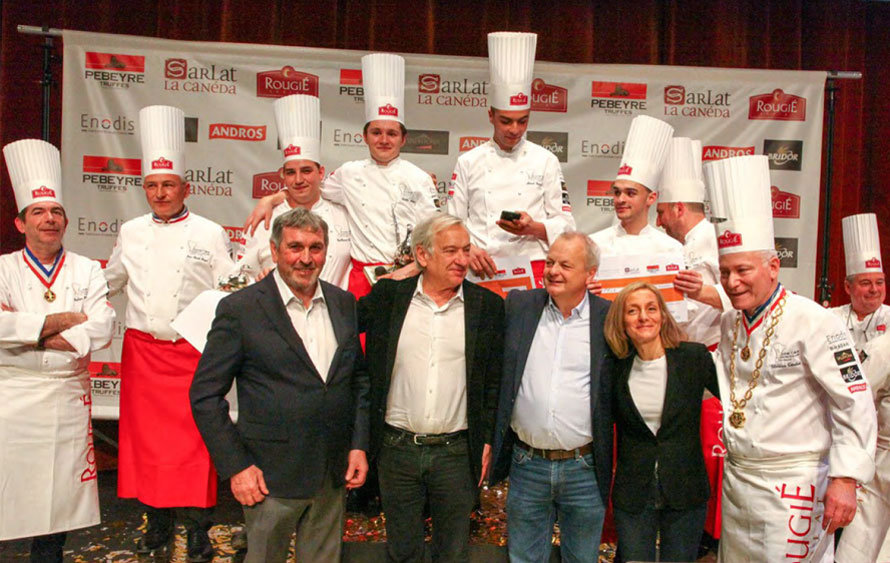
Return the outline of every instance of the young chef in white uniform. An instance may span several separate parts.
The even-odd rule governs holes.
[[[782,554],[803,560],[826,533],[826,541],[831,544],[835,528],[848,525],[856,513],[856,485],[870,481],[873,474],[876,421],[872,397],[847,330],[837,317],[814,302],[787,290],[778,282],[779,260],[775,253],[768,162],[763,154],[714,161],[706,166],[716,168],[710,188],[712,216],[727,219],[716,225],[721,281],[733,307],[722,315],[722,335],[716,358],[724,370],[718,375],[724,408],[724,439],[727,451],[724,479],[720,560],[727,562],[757,562],[774,560]],[[832,562],[832,545],[818,561]]]
[[[657,201],[657,189],[673,132],[673,127],[663,121],[643,115],[633,118],[617,175],[612,187],[613,202],[618,223],[590,235],[599,248],[600,256],[627,255],[651,255],[666,251],[679,250],[682,245],[663,232],[650,225],[648,217],[649,208]]]
[[[460,156],[457,161],[449,188],[447,211],[463,220],[471,235],[472,250],[470,266],[476,274],[493,276],[497,270],[497,257],[527,256],[530,260],[538,287],[542,287],[544,261],[550,242],[563,232],[575,227],[564,179],[557,157],[549,151],[525,138],[530,116],[533,73],[537,35],[532,33],[498,32],[488,34],[490,86],[488,117],[493,126],[492,139]],[[500,216],[505,211],[517,214],[515,218]]]
[[[308,209],[322,218],[328,224],[329,240],[326,260],[319,278],[343,289],[347,289],[349,272],[351,265],[350,252],[351,240],[349,226],[345,209],[341,206],[321,198],[321,185],[325,171],[321,164],[320,145],[320,103],[318,97],[299,94],[295,94],[276,99],[274,109],[280,144],[285,159],[279,172],[285,184],[285,200],[273,207],[272,219],[297,206]],[[261,223],[252,236],[247,238],[242,256],[236,264],[235,273],[243,273],[254,279],[264,274],[274,267],[269,240],[272,232]]]
[[[99,263],[63,249],[62,241],[68,222],[62,203],[60,151],[42,140],[27,139],[9,143],[3,150],[19,212],[15,220],[17,229],[26,236],[24,249],[0,256],[0,444],[0,541],[32,536],[31,561],[60,562],[67,531],[100,523],[96,465],[90,420],[91,403],[89,366],[91,352],[110,345],[115,314],[107,299],[107,287]]]

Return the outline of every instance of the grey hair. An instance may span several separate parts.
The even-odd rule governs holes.
[[[442,231],[456,225],[460,225],[466,229],[461,219],[455,216],[445,213],[434,213],[417,224],[412,232],[411,241],[412,254],[416,261],[416,251],[417,247],[421,247],[429,254],[433,254],[434,243],[436,235]],[[425,269],[417,262],[417,266],[422,270]]]
[[[776,250],[772,249],[761,250],[757,251],[764,265],[768,264],[770,260],[774,259],[778,259],[778,254]]]
[[[599,250],[595,242],[587,235],[579,231],[573,230],[567,230],[560,234],[556,238],[551,244],[551,246],[560,240],[578,240],[582,242],[585,250],[585,263],[586,269],[598,268],[599,264]]]
[[[283,233],[284,228],[292,228],[305,229],[315,232],[322,231],[326,248],[329,242],[328,225],[321,217],[307,209],[296,207],[275,218],[272,227],[270,239],[277,249],[279,248]]]

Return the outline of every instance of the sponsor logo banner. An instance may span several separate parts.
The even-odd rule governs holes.
[[[590,108],[600,110],[606,114],[613,115],[633,115],[634,113],[647,111],[647,84],[643,83],[599,81],[592,81]]]
[[[116,237],[120,228],[124,221],[118,218],[113,219],[107,218],[100,218],[79,216],[76,223],[77,227],[77,231],[79,235],[88,236],[97,236]]]
[[[532,111],[557,112],[563,113],[567,112],[568,100],[568,90],[564,87],[548,84],[542,79],[538,78],[532,82],[532,100],[531,107]]]
[[[785,92],[779,88],[772,92],[749,97],[749,109],[748,120],[806,121],[806,98]]]
[[[242,245],[246,244],[246,236],[242,226],[223,226],[223,227],[232,243],[236,243]]]
[[[338,128],[334,128],[332,135],[332,142],[334,146],[351,147],[364,147],[365,145],[361,129],[354,131]]]
[[[604,141],[604,142],[582,139],[581,144],[580,153],[581,157],[590,158],[612,158],[610,159],[620,158],[623,154],[625,146],[625,140],[620,140],[614,139],[610,141]]]
[[[768,156],[769,164],[769,169],[778,170],[801,171],[802,157],[803,140],[783,140],[765,139],[763,146],[763,154]]]
[[[755,153],[755,146],[725,146],[709,145],[703,147],[702,156],[702,162],[707,161],[718,160],[735,156],[754,155]]]
[[[865,266],[867,268],[880,268],[882,267],[880,258],[875,257],[873,257],[867,260],[866,259]]]
[[[703,117],[708,118],[730,118],[730,93],[725,91],[717,91],[709,89],[688,90],[682,85],[669,85],[664,88],[664,116],[679,116],[697,118]]]
[[[267,127],[264,125],[260,126],[218,123],[214,123],[209,125],[209,139],[225,139],[245,141],[264,141],[266,138],[266,133]]]
[[[850,383],[863,380],[863,376],[861,371],[856,364],[841,368],[841,373],[845,383]]]
[[[488,107],[487,90],[489,84],[485,81],[474,81],[467,78],[451,79],[443,79],[441,74],[425,73],[418,76],[418,89],[417,104],[422,105],[433,105],[459,107]]]
[[[259,199],[265,196],[273,194],[286,188],[278,170],[260,173],[253,175],[252,190],[252,198]]]
[[[222,169],[208,166],[203,168],[187,169],[184,174],[184,179],[189,185],[189,192],[191,196],[231,197],[233,192],[233,181],[234,171],[230,169]]]
[[[184,129],[186,142],[198,142],[199,119],[195,117],[185,117],[185,124]]]
[[[834,357],[836,362],[838,366],[843,366],[854,362],[855,356],[853,350],[849,348],[847,348],[834,352]]]
[[[82,162],[82,172],[81,179],[82,183],[92,185],[100,192],[126,192],[129,187],[142,187],[141,159],[124,158],[104,156],[84,155]]]
[[[775,186],[771,186],[771,193],[773,208],[773,218],[779,218],[796,219],[800,218],[800,203],[801,199],[798,195],[788,192],[783,191]]]
[[[554,132],[532,131],[527,131],[527,140],[535,143],[545,148],[555,155],[559,161],[564,163],[568,161],[568,143],[569,141],[567,132]]]
[[[798,268],[798,238],[780,237],[775,237],[775,248],[780,260],[780,266],[783,268]]]
[[[45,186],[40,186],[39,188],[31,191],[32,198],[39,198],[46,197],[55,198],[56,196],[55,191]]]
[[[135,131],[135,121],[126,115],[120,114],[120,115],[80,113],[80,129],[82,133],[101,133],[133,136]]]
[[[259,72],[256,76],[256,97],[277,98],[293,94],[300,94],[318,96],[319,88],[319,78],[315,75],[296,70],[291,65],[286,65],[282,69]]]
[[[236,82],[236,68],[229,66],[212,64],[208,66],[203,66],[182,58],[167,58],[164,64],[164,89],[170,91],[178,91],[205,94],[226,94],[233,95],[237,93]]]
[[[742,245],[742,237],[740,233],[733,233],[729,230],[725,230],[722,234],[718,236],[718,248],[722,248],[733,247]]]
[[[483,144],[489,140],[489,137],[464,136],[459,138],[459,152],[464,152],[472,149]]]
[[[352,98],[354,102],[362,103],[364,99],[364,95],[362,73],[361,69],[351,69],[341,68],[339,72],[339,85],[338,94],[341,96],[347,96]]]
[[[450,135],[449,131],[423,130],[409,130],[406,142],[401,151],[402,153],[447,155]]]
[[[145,84],[145,56],[116,53],[92,52],[85,52],[84,75],[85,79],[97,82],[101,87],[111,89],[127,89],[132,86]]]
[[[119,396],[120,390],[120,362],[90,362],[89,366],[89,370],[91,378],[91,393],[93,397],[102,396],[115,398]]]
[[[613,213],[614,205],[611,188],[612,186],[612,180],[587,180],[587,192],[586,203],[588,207],[593,206],[597,208],[603,213]]]

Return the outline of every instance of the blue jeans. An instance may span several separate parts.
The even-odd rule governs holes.
[[[531,456],[528,451],[514,445],[509,477],[510,483],[507,504],[508,550],[511,563],[544,563],[549,562],[554,521],[559,521],[561,536],[561,557],[563,562],[597,562],[601,533],[606,510],[601,498],[593,466],[592,454],[559,461],[553,461]]]
[[[660,531],[659,561],[668,562],[696,561],[707,512],[707,503],[687,509],[677,510],[666,508],[655,508],[654,502],[650,504],[639,513],[629,513],[614,507],[614,517],[618,539],[618,551],[624,561],[656,561],[656,536]]]

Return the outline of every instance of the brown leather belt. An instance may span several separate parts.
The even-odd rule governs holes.
[[[437,434],[425,434],[415,433],[392,426],[385,423],[384,430],[388,432],[406,437],[411,442],[415,445],[424,446],[450,445],[460,438],[466,436],[467,430],[461,430],[453,433]]]
[[[534,457],[540,457],[552,461],[557,461],[561,460],[572,459],[592,453],[592,442],[577,448],[570,450],[545,449],[535,448],[525,443],[517,438],[515,442],[517,446],[529,452]]]

